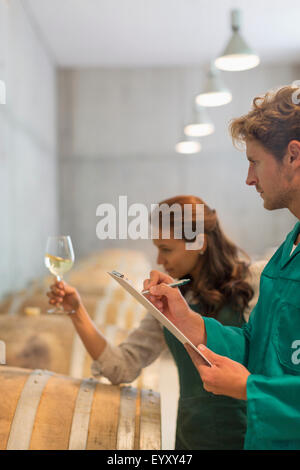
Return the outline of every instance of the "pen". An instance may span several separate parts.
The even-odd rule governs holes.
[[[184,285],[190,282],[192,280],[190,279],[185,279],[172,283],[168,284],[169,287],[179,287]],[[146,290],[141,292],[143,294],[148,294],[151,292],[148,290]]]

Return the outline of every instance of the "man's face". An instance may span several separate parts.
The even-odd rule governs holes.
[[[250,139],[246,141],[246,152],[249,163],[249,169],[246,184],[255,186],[257,191],[259,192],[264,201],[264,207],[269,210],[273,210],[288,207],[290,198],[291,187],[289,183],[290,181],[290,176],[284,159],[282,163],[277,161],[273,154],[266,150],[258,141]]]

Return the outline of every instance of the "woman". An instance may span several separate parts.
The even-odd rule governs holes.
[[[78,292],[73,287],[61,282],[51,286],[50,303],[62,303],[65,310],[75,309],[76,313],[70,316],[78,333],[94,361],[92,367],[94,375],[104,375],[114,384],[131,382],[138,376],[142,368],[154,361],[167,345],[172,353],[178,369],[180,385],[180,397],[178,410],[175,448],[184,450],[205,449],[242,449],[246,427],[246,411],[245,402],[222,396],[216,396],[205,391],[200,377],[183,345],[167,330],[148,313],[137,328],[131,332],[126,341],[116,347],[108,344],[104,337],[97,329],[83,306]],[[193,196],[179,196],[158,203],[160,208],[164,203],[169,207],[177,203],[183,208],[185,204],[190,204],[192,208],[191,219],[193,230],[196,226],[197,205],[204,204],[204,235],[203,246],[187,250],[187,242],[194,242],[184,238],[184,230],[182,239],[175,238],[176,218],[171,212],[170,223],[171,227],[170,238],[164,238],[162,220],[158,218],[159,228],[159,238],[153,241],[158,250],[157,263],[163,266],[170,276],[170,282],[175,278],[189,278],[193,281],[180,289],[193,311],[213,317],[225,325],[242,326],[245,320],[243,316],[254,293],[250,270],[247,263],[240,259],[241,252],[224,234],[221,230],[215,210],[211,210],[201,199]],[[143,286],[147,290],[147,280]],[[183,225],[188,220],[182,220]]]

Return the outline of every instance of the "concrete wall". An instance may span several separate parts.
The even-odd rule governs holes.
[[[202,139],[202,153],[191,156],[177,155],[173,147],[180,137],[183,126],[191,117],[191,109],[194,96],[200,91],[205,75],[198,67],[180,68],[60,70],[58,76],[59,106],[59,140],[61,192],[60,197],[60,219],[62,231],[72,235],[77,255],[87,254],[91,251],[112,246],[143,248],[154,260],[155,252],[150,241],[114,240],[99,241],[96,236],[96,207],[103,202],[112,203],[118,207],[118,195],[128,195],[128,205],[138,202],[148,205],[177,194],[194,194],[203,198],[209,205],[217,210],[222,224],[228,235],[255,258],[280,243],[296,221],[286,210],[268,212],[263,208],[262,201],[254,189],[246,186],[245,181],[248,167],[245,155],[233,148],[227,129],[229,120],[248,111],[254,96],[274,87],[291,83],[300,76],[300,68],[275,66],[261,67],[253,70],[239,73],[223,73],[222,77],[233,94],[233,101],[229,105],[209,110],[216,127],[215,134]]]
[[[56,142],[56,75],[52,59],[43,44],[35,27],[20,1],[10,1],[0,0],[0,79],[5,79],[7,90],[7,105],[0,105],[0,189],[1,193],[0,204],[1,215],[0,246],[1,251],[0,274],[0,295],[23,287],[32,279],[46,273],[43,260],[47,235],[57,231],[57,194],[56,175],[57,165]]]

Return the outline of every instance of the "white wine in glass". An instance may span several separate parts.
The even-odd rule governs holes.
[[[71,269],[73,265],[75,258],[71,238],[70,236],[50,236],[47,240],[45,259],[45,264],[51,273],[55,276],[57,281],[61,281],[63,279],[63,275]],[[72,311],[66,312],[64,311],[63,307],[56,307],[56,308],[48,310],[48,313],[53,313],[57,314],[66,313],[73,313]]]

